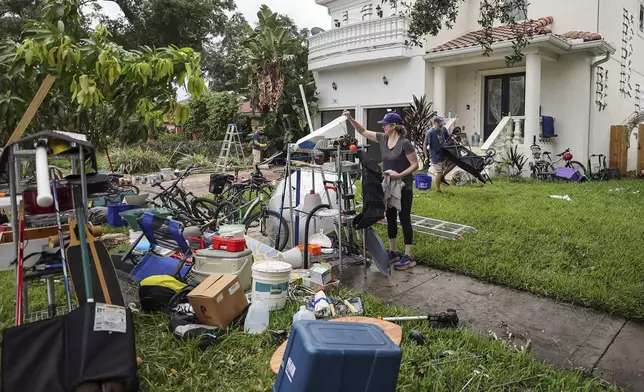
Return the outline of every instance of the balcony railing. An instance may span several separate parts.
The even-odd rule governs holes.
[[[339,54],[382,48],[403,47],[407,38],[408,22],[406,18],[402,16],[394,16],[376,19],[353,24],[323,32],[317,35],[313,36],[309,39],[309,61],[313,61],[321,59],[325,57]]]

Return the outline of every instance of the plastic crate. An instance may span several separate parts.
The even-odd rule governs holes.
[[[171,215],[171,211],[167,209],[161,208],[141,208],[137,206],[133,206],[133,209],[132,209],[118,213],[125,221],[130,228],[135,231],[142,231],[136,220],[143,216],[144,212],[150,212],[161,217],[166,218]]]
[[[107,207],[107,222],[110,226],[115,227],[119,227],[126,226],[127,222],[121,217],[120,213],[129,210],[138,209],[139,207],[135,205],[121,204],[109,204]]]

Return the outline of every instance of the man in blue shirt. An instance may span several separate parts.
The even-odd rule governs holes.
[[[455,165],[449,163],[444,154],[443,145],[450,137],[449,132],[444,126],[444,120],[440,117],[435,117],[433,120],[433,127],[429,129],[425,136],[424,149],[425,154],[429,156],[431,165],[434,167],[436,174],[436,192],[441,193],[440,187],[443,182],[446,175],[453,169]]]
[[[266,143],[265,137],[266,136],[262,135],[263,129],[261,126],[258,126],[255,133],[253,135],[253,168],[256,169],[258,164],[261,162],[261,158],[262,150],[267,146]]]

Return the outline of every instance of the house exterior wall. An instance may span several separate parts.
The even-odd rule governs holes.
[[[644,104],[642,94],[644,90],[644,33],[639,30],[639,8],[644,2],[637,0],[602,0],[599,24],[599,33],[616,46],[616,52],[609,61],[599,66],[608,74],[607,96],[605,100],[607,105],[604,110],[600,110],[598,105],[593,104],[592,117],[593,115],[590,146],[591,154],[608,154],[610,143],[610,125],[619,125],[636,111],[644,111]],[[629,18],[633,15],[632,54],[623,61],[622,24],[625,16],[624,10],[628,11]],[[635,139],[631,136],[628,170],[636,170],[636,164],[637,144]],[[622,61],[626,66],[625,71],[626,75],[630,75],[630,88],[626,85],[624,91],[620,91],[622,87],[621,81]],[[593,95],[595,95],[595,84],[593,84]],[[627,65],[630,59],[630,67]],[[638,84],[640,92],[637,91]]]
[[[422,95],[425,90],[425,78],[426,64],[422,57],[418,56],[410,59],[387,61],[363,65],[359,67],[350,67],[317,72],[315,76],[317,89],[319,93],[318,107],[322,110],[329,109],[354,108],[359,105],[363,107],[373,107],[405,104],[411,102],[413,95]],[[383,76],[387,78],[388,86],[383,83]],[[333,90],[332,86],[334,82],[338,90]],[[361,116],[357,113],[357,120]]]

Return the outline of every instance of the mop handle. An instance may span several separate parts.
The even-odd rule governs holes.
[[[426,316],[406,316],[404,317],[379,317],[381,320],[386,321],[403,321],[422,320],[426,320],[429,318]]]
[[[85,290],[87,299],[87,303],[94,303],[91,267],[89,255],[89,250],[85,228],[86,221],[84,212],[83,199],[81,195],[81,191],[78,187],[74,187],[74,196],[76,212],[76,216],[78,224],[78,236],[80,243],[82,264],[83,266],[83,273],[85,286]]]
[[[56,174],[53,168],[51,170],[52,192],[53,197],[56,216],[58,233],[60,250],[60,254],[63,272],[65,289],[66,293],[66,303],[68,312],[71,312],[72,308],[70,296],[70,288],[67,268],[67,264],[64,246],[64,239],[62,225],[61,221],[59,200],[58,195]]]

